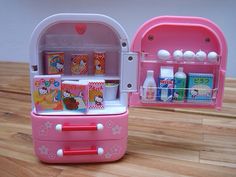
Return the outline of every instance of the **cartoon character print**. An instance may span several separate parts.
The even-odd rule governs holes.
[[[95,69],[97,73],[101,73],[102,68],[101,65],[100,61],[98,60],[96,60],[95,63]]]
[[[70,92],[70,91],[67,90],[63,92],[64,99],[65,98],[72,97],[72,96]]]
[[[79,104],[70,92],[71,91],[65,90],[67,91],[63,92],[63,98],[64,96],[63,101],[63,102],[65,105],[66,109],[70,110],[74,110],[78,109]]]
[[[57,69],[59,73],[63,72],[64,65],[62,64],[64,63],[58,62],[56,64],[56,69]]]
[[[88,71],[87,64],[88,55],[86,55],[80,54],[82,55],[77,55],[73,57],[72,56],[71,62],[72,60],[71,67],[71,72],[74,74],[87,74]]]
[[[194,100],[195,98],[199,93],[200,92],[196,89],[192,89],[194,90],[191,90],[191,95]]]
[[[40,95],[44,95],[48,94],[48,89],[45,87],[40,87],[38,90],[38,91]]]
[[[103,98],[102,96],[95,96],[94,100],[96,105],[98,106],[102,106]]]
[[[174,100],[178,100],[179,94],[178,92],[174,92]]]

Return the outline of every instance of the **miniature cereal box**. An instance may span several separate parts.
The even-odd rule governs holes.
[[[104,92],[105,80],[92,80],[94,81],[89,81],[89,108],[92,109],[103,109],[104,107]]]
[[[46,71],[44,71],[48,74],[64,74],[64,52],[47,52],[45,53],[45,57]]]
[[[71,73],[77,75],[84,75],[88,74],[88,54],[73,54],[71,60]]]
[[[34,77],[33,82],[33,99],[36,112],[49,111],[58,110],[62,110],[61,93],[61,76],[59,75],[38,75]]]
[[[104,75],[105,73],[105,59],[106,55],[105,54],[107,53],[103,52],[99,52],[97,51],[93,53],[94,57],[94,74],[97,75]]]
[[[173,67],[166,66],[162,66],[160,70],[160,75],[158,79],[157,99],[157,101],[167,102],[171,102],[173,97],[173,93],[174,79]]]
[[[194,73],[189,73],[188,76],[188,88],[187,101],[190,102],[210,102],[212,99],[213,79],[213,74]]]
[[[88,106],[88,84],[83,84],[78,82],[80,81],[63,81],[62,84],[62,97],[64,110],[74,111],[87,112]]]

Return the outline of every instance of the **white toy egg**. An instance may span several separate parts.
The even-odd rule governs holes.
[[[167,60],[170,59],[170,53],[166,50],[162,50],[164,49],[160,50],[159,50],[157,54],[159,59],[163,60]]]
[[[191,51],[185,51],[183,57],[184,55],[184,59],[187,60],[194,60],[195,56],[195,53]]]
[[[206,54],[204,51],[199,50],[196,54],[196,59],[200,61],[204,61],[205,60],[207,55]]]
[[[218,54],[216,52],[212,51],[213,52],[209,52],[208,55],[208,60],[212,62],[213,62],[217,61],[218,57]]]
[[[173,54],[173,58],[176,60],[182,60],[183,58],[183,54],[182,50],[175,50]]]

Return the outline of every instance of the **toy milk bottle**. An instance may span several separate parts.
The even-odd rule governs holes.
[[[183,101],[185,96],[186,79],[186,75],[183,71],[183,67],[179,67],[178,69],[178,73],[177,71],[174,76],[175,76],[174,83],[174,100],[179,101]]]
[[[142,99],[145,101],[155,101],[156,99],[156,83],[154,77],[154,71],[152,70],[147,70],[147,75],[143,85],[143,95]]]

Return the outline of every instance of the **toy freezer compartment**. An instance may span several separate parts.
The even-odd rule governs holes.
[[[170,107],[184,107],[213,108],[220,109],[222,105],[222,99],[224,88],[224,83],[227,54],[227,48],[225,39],[220,29],[213,23],[207,19],[195,17],[180,17],[164,16],[151,19],[139,28],[135,36],[131,45],[131,51],[138,53],[138,57],[137,92],[130,93],[130,106],[147,106]],[[147,101],[142,98],[144,94],[144,89],[143,84],[146,77],[147,70],[153,70],[156,83],[158,83],[158,77],[160,74],[160,66],[170,66],[174,68],[174,73],[177,73],[178,67],[182,67],[187,76],[190,73],[208,73],[213,74],[213,88],[210,90],[212,99],[193,102],[185,98],[183,102],[178,102],[174,101],[168,102],[161,102],[156,99],[153,101]],[[218,56],[216,61],[209,61],[207,58],[203,61],[199,61],[195,59],[188,61],[183,59],[178,61],[173,59],[173,52],[177,50],[198,52],[199,50],[203,51],[207,54],[212,51],[216,52]],[[162,60],[157,56],[157,52],[162,49],[164,49],[170,52],[170,57],[166,60]],[[191,88],[184,88],[186,94]],[[157,90],[161,88],[156,87]],[[173,94],[174,88],[173,87],[172,92]]]
[[[104,109],[91,109],[85,114],[90,115],[121,114],[127,111],[128,99],[128,92],[136,90],[136,80],[131,78],[131,85],[129,82],[130,80],[123,76],[123,71],[124,69],[129,57],[132,56],[135,58],[134,54],[129,53],[128,37],[123,28],[114,20],[104,15],[94,14],[72,14],[59,14],[51,16],[42,21],[35,29],[32,36],[30,46],[30,58],[31,88],[31,94],[33,89],[33,82],[32,80],[35,75],[47,75],[47,67],[45,63],[45,52],[64,52],[64,74],[61,75],[62,81],[67,80],[71,81],[84,79],[87,80],[97,80],[101,79],[107,82],[112,82],[119,83],[117,97],[115,100],[109,101],[110,100],[104,102]],[[73,75],[70,69],[72,54],[88,54],[88,75]],[[97,52],[106,52],[105,69],[105,74],[96,76],[94,74],[93,52]],[[85,113],[69,111],[64,110],[62,111],[44,112],[36,113],[40,115],[84,115]],[[35,113],[34,104],[33,106],[33,110]]]

